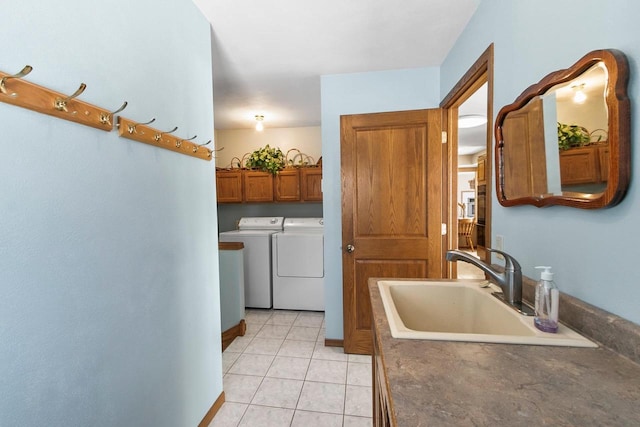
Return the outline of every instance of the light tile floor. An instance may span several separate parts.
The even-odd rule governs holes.
[[[370,427],[372,411],[371,356],[344,355],[342,347],[324,347],[324,313],[295,311],[246,309],[247,334],[237,338],[222,354],[224,381],[225,402],[209,427],[234,427],[239,426],[258,427]]]

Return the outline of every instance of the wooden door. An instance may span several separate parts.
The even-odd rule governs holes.
[[[507,199],[543,195],[547,193],[547,183],[546,162],[542,99],[537,97],[519,111],[510,114],[505,118],[503,128],[503,140],[515,142],[505,144],[503,149],[505,182],[509,182],[508,187],[504,189]]]
[[[442,277],[443,252],[442,225],[442,169],[441,110],[436,109],[346,116],[341,116],[341,159],[342,193],[344,350],[348,353],[372,354],[371,311],[367,281],[371,277],[420,278]]]

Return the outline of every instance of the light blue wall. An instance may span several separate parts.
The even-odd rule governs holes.
[[[342,278],[342,253],[340,155],[340,115],[431,108],[437,107],[440,101],[439,88],[439,68],[429,68],[321,76],[323,181],[323,207],[325,242],[324,252],[325,260],[325,303],[326,339],[343,339]]]
[[[228,231],[237,229],[237,222],[240,218],[245,217],[273,216],[294,217],[322,217],[323,213],[323,206],[322,202],[307,202],[303,203],[294,202],[290,203],[254,203],[232,204],[218,204],[218,219],[219,231]]]
[[[493,42],[495,50],[494,112],[513,101],[524,89],[554,70],[566,68],[589,51],[604,48],[617,48],[626,53],[630,67],[629,93],[632,106],[632,170],[640,164],[640,151],[635,148],[640,136],[640,127],[635,125],[640,115],[637,108],[640,92],[638,81],[638,59],[640,55],[640,35],[637,18],[640,14],[640,3],[628,0],[547,0],[508,2],[497,0],[483,0],[471,21],[441,67],[441,95],[446,94],[487,46]],[[634,172],[628,193],[622,203],[610,209],[591,211],[556,206],[543,209],[532,207],[502,208],[492,193],[493,220],[491,233],[504,235],[504,248],[522,263],[524,275],[538,277],[533,268],[537,265],[550,265],[554,267],[556,282],[562,291],[640,324],[640,288],[638,268],[638,215],[640,211],[639,176]]]
[[[0,397],[0,426],[196,426],[222,390],[214,164],[117,137],[117,131],[109,133],[0,103]],[[35,67],[28,80],[64,93],[73,93],[82,81],[89,85],[80,99],[114,110],[126,99],[130,103],[123,116],[142,121],[157,117],[156,127],[167,130],[179,125],[178,135],[187,138],[197,133],[202,143],[213,136],[212,78],[210,27],[190,0],[166,0],[160,6],[152,0],[95,2],[83,0],[3,2],[0,18],[0,71],[17,72],[27,63]]]

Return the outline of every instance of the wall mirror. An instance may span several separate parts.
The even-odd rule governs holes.
[[[495,126],[496,185],[498,200],[504,206],[531,204],[537,206],[562,205],[588,209],[612,206],[621,201],[625,194],[630,177],[630,106],[627,95],[628,67],[626,58],[622,52],[610,49],[590,52],[568,69],[553,72],[525,90],[513,103],[502,108],[497,116]]]

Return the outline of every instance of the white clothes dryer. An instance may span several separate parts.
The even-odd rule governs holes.
[[[286,218],[284,222],[283,231],[272,235],[273,265],[273,308],[280,309],[324,311],[324,273],[323,250],[323,218]]]
[[[244,270],[245,306],[252,308],[272,308],[272,259],[271,236],[282,230],[284,217],[246,217],[239,220],[238,230],[221,232],[218,239],[222,242],[244,242]]]

